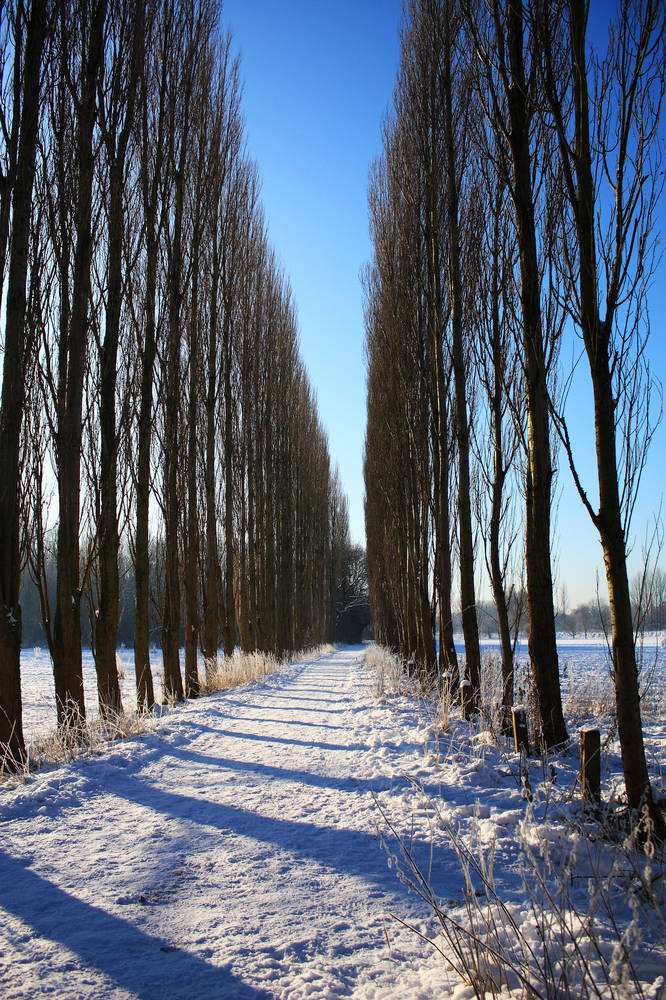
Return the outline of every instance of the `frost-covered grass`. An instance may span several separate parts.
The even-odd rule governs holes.
[[[56,720],[54,684],[50,657],[47,650],[37,647],[21,651],[21,676],[25,738],[31,743],[51,740]],[[214,681],[207,677],[204,659],[200,655],[199,670],[202,691],[218,691],[259,679],[281,667],[276,658],[263,654],[242,654],[238,651],[233,657],[231,666],[225,663],[221,653]],[[117,661],[125,720],[136,716],[136,687],[133,649],[124,647],[117,650]],[[83,649],[83,672],[86,713],[91,723],[98,718],[97,685],[93,655],[91,649]],[[156,702],[162,702],[163,664],[161,650],[155,647],[150,651]],[[291,655],[290,662],[306,662],[333,651],[336,647],[326,644]]]
[[[323,656],[333,653],[339,648],[337,644],[325,643],[315,646],[309,647],[301,651],[290,654],[289,658],[289,662],[294,663],[301,663],[312,662]]]
[[[413,681],[409,677],[406,663],[396,654],[384,647],[374,644],[369,647],[365,657],[365,662],[371,673],[373,692],[377,698],[384,699],[391,696],[402,695],[407,695],[413,691],[414,687]]]
[[[203,695],[227,690],[231,688],[261,680],[284,669],[289,664],[312,662],[324,655],[334,652],[336,647],[330,644],[323,644],[291,654],[287,659],[280,659],[272,654],[259,651],[245,653],[238,650],[229,658],[219,657],[216,668],[211,670],[209,664],[205,663],[205,679],[201,688]]]
[[[591,1000],[596,997],[611,1000],[663,996],[663,978],[658,974],[666,955],[663,948],[666,931],[662,866],[639,857],[630,844],[603,854],[592,839],[576,835],[557,841],[550,828],[542,831],[529,812],[518,831],[515,867],[521,878],[523,899],[514,899],[496,885],[496,841],[477,842],[449,827],[450,843],[461,873],[462,906],[439,899],[427,876],[404,843],[398,868],[404,881],[434,910],[441,932],[428,943],[461,981],[451,995],[458,1000],[491,997],[525,1000]]]
[[[209,694],[222,691],[248,683],[261,680],[269,675],[278,671],[281,667],[281,661],[271,654],[262,652],[243,653],[237,650],[230,658],[220,657],[215,670],[206,669],[206,678],[202,686],[202,694]]]
[[[54,730],[56,722],[55,692],[51,660],[47,650],[40,647],[21,650],[21,677],[24,731],[29,742],[47,737]],[[136,687],[133,649],[121,647],[117,651],[117,661],[123,707],[128,716],[136,712]],[[87,719],[94,720],[98,715],[97,681],[92,650],[84,648],[82,658],[85,702]],[[151,651],[151,660],[156,702],[162,702],[162,688],[163,668],[161,651],[154,647]],[[200,672],[204,672],[202,662]]]
[[[21,660],[24,726],[29,758],[19,771],[19,780],[38,767],[64,763],[101,752],[104,746],[117,739],[130,739],[150,731],[161,711],[163,673],[161,652],[153,648],[151,656],[157,706],[152,714],[137,712],[133,650],[122,648],[116,653],[123,704],[123,711],[103,719],[99,716],[94,658],[91,650],[83,650],[83,663],[86,721],[74,734],[57,730],[54,685],[50,658],[45,650],[36,648],[22,652]],[[214,672],[207,671],[204,659],[200,658],[199,669],[202,695],[224,691],[246,684],[260,681],[285,669],[287,663],[270,654],[258,652],[245,653],[238,650],[227,660],[221,654]],[[290,663],[310,662],[335,650],[335,646],[325,644],[295,653],[289,659]],[[3,767],[3,754],[0,746],[0,774],[8,770]]]
[[[464,722],[446,694],[443,705],[419,690],[416,697],[404,663],[392,654],[375,647],[366,658],[371,689],[393,712],[405,745],[421,740],[424,765],[414,783],[414,830],[406,838],[397,827],[403,819],[388,799],[379,794],[375,799],[392,844],[388,857],[401,879],[426,902],[437,922],[437,932],[414,928],[432,953],[428,961],[451,971],[450,994],[455,1000],[494,997],[556,1000],[650,998],[666,997],[666,873],[664,858],[638,852],[626,825],[620,757],[614,720],[612,687],[601,643],[586,664],[582,655],[569,664],[564,689],[571,744],[561,754],[521,760],[493,721],[497,695],[498,662],[493,649],[484,658],[483,710],[471,723]],[[663,651],[656,648],[652,675],[643,674],[646,713],[645,738],[655,794],[666,800],[666,721],[663,710]],[[602,813],[592,815],[579,797],[577,727],[592,721],[602,729]],[[413,838],[429,836],[433,851],[426,865],[412,851]],[[444,865],[452,875],[443,882],[433,874]],[[524,666],[518,672],[518,684],[528,685]]]
[[[581,664],[571,660],[566,663],[566,677],[563,708],[567,716],[575,720],[586,718],[609,719],[615,715],[615,692],[607,657],[600,663],[590,663],[587,670],[581,668]],[[650,655],[644,651],[640,668],[641,707],[643,719],[647,721],[663,719],[666,715],[666,669],[664,653],[660,648]]]
[[[148,713],[124,712],[112,713],[103,718],[99,716],[90,718],[74,730],[54,729],[47,734],[27,742],[27,758],[17,770],[15,764],[9,769],[4,768],[4,759],[0,752],[0,777],[13,783],[27,780],[32,772],[41,767],[59,765],[102,753],[115,740],[128,740],[143,736],[153,731],[157,723],[157,717]]]

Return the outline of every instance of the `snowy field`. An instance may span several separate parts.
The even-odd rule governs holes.
[[[23,650],[21,659],[24,730],[28,739],[46,735],[55,728],[55,711],[54,688],[51,662],[47,650],[40,648]],[[566,696],[573,678],[582,681],[609,677],[609,660],[605,637],[601,636],[574,639],[562,637],[558,643],[563,690]],[[650,688],[662,690],[666,684],[666,633],[648,635],[642,647],[643,673],[652,681]],[[130,710],[136,709],[136,696],[133,649],[124,647],[117,652],[124,708]],[[84,682],[87,710],[91,717],[97,715],[97,693],[94,663],[91,650],[86,649],[83,655]],[[162,655],[158,647],[150,652],[157,701],[161,700],[162,682]],[[492,653],[499,648],[495,639],[481,639],[481,645],[484,652]],[[527,662],[527,645],[522,641],[517,648],[518,661]],[[462,652],[463,648],[461,639],[457,644]],[[203,663],[199,668],[203,676]]]
[[[27,739],[45,735],[53,731],[56,723],[55,700],[52,666],[48,650],[39,647],[21,651],[21,678],[24,720],[24,731]],[[133,648],[120,648],[117,653],[123,705],[126,710],[136,710],[136,689]],[[86,709],[92,718],[98,711],[97,686],[93,655],[91,649],[84,649],[83,654],[83,668]],[[161,650],[155,648],[150,652],[156,699],[161,700],[163,671]]]
[[[555,760],[546,782],[540,760],[529,763],[534,802],[527,806],[513,753],[487,739],[489,735],[457,720],[437,739],[428,707],[390,694],[379,698],[375,677],[364,663],[364,650],[356,646],[291,666],[264,681],[186,704],[160,718],[148,735],[109,746],[101,755],[35,773],[26,784],[0,787],[0,997],[9,999],[51,996],[64,1000],[180,998],[246,1000],[354,997],[365,1000],[471,1000],[473,995],[425,938],[445,949],[430,907],[404,884],[408,857],[426,873],[436,898],[462,920],[464,884],[449,832],[455,830],[472,852],[484,852],[495,884],[528,941],[538,939],[538,919],[529,903],[519,843],[546,854],[551,871],[573,862],[583,911],[589,885],[614,863],[615,854],[581,834],[586,824],[576,792],[577,746]],[[655,926],[650,908],[643,904],[631,945],[649,998],[659,998],[659,977],[666,965],[663,927]],[[666,727],[661,719],[647,725],[647,742],[657,793],[666,793]],[[623,919],[633,873],[616,877],[609,892],[615,917]],[[619,760],[615,743],[604,752],[602,775],[605,800],[618,782]]]

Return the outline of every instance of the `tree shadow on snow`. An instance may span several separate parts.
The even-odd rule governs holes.
[[[223,998],[227,1000],[268,1000],[273,995],[248,985],[226,968],[213,966],[193,953],[181,949],[96,906],[75,897],[9,854],[0,851],[0,906],[29,926],[35,934],[61,945],[75,954],[83,967],[99,971],[116,985],[142,1000],[158,1000],[163,997],[175,998]],[[68,969],[66,973],[71,986],[75,986],[75,974]],[[45,946],[44,962],[52,963],[53,957]]]
[[[349,732],[349,726],[338,725],[322,722],[321,723],[300,719],[291,721],[284,719],[279,719],[263,716],[250,716],[234,714],[225,714],[216,709],[214,715],[237,722],[244,722],[259,723],[286,726],[304,727]],[[189,724],[187,720],[183,720],[183,724]]]
[[[289,746],[302,747],[311,750],[317,750],[334,751],[338,750],[365,751],[369,748],[366,744],[353,744],[333,743],[317,740],[303,740],[293,737],[279,736],[275,734],[263,734],[247,732],[242,730],[225,730],[184,719],[184,723],[189,728],[211,733],[219,737],[246,740],[263,743],[275,743]],[[253,721],[245,718],[236,721]],[[277,720],[278,724],[282,724],[282,720]]]
[[[347,714],[350,709],[346,709],[318,708],[320,709],[302,707],[298,705],[298,712],[305,712],[319,715],[326,714]],[[264,704],[272,710],[277,711],[294,712],[293,708],[279,706],[275,703],[275,699],[266,695],[262,702],[262,708]],[[256,705],[251,705],[246,702],[224,698],[224,705],[235,705],[242,708],[252,707],[256,709]],[[293,701],[292,696],[281,696],[283,700]]]
[[[405,895],[377,838],[382,819],[378,816],[378,834],[335,826],[323,826],[307,821],[266,816],[244,808],[167,790],[124,771],[114,788],[114,793],[125,797],[131,802],[183,821],[219,830],[230,836],[244,836],[288,852],[296,859],[314,861],[323,867],[348,876],[354,876],[381,889],[388,895]],[[437,892],[439,882],[444,887],[443,877],[450,873],[451,851],[433,852],[430,841],[406,837],[413,858],[423,871],[430,870],[431,883]],[[386,828],[381,828],[392,853],[399,854],[399,846]],[[292,794],[285,788],[285,802]],[[274,777],[279,777],[280,769],[276,768]]]
[[[237,773],[251,774],[263,779],[286,781],[322,789],[327,789],[357,794],[370,791],[379,791],[390,787],[401,780],[387,778],[367,779],[357,778],[353,776],[337,776],[298,769],[294,769],[265,764],[259,761],[245,760],[206,754],[188,747],[174,746],[169,744],[155,752],[154,760],[166,755],[188,762],[201,764],[214,769],[222,769]],[[148,763],[144,756],[142,763]],[[241,733],[243,739],[248,734]]]
[[[300,694],[304,693],[317,695],[324,694],[330,694],[334,693],[334,689],[330,688],[321,688],[305,687],[299,684],[295,689]],[[290,691],[293,689],[285,685],[285,690]],[[340,700],[338,695],[337,700]]]

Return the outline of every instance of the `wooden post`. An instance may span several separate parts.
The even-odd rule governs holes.
[[[511,710],[513,731],[515,750],[519,753],[523,751],[529,755],[529,744],[527,720],[526,712],[523,706],[519,705],[513,706]]]
[[[470,680],[466,679],[460,682],[460,696],[461,712],[463,719],[468,720],[471,718],[472,712],[472,685]]]
[[[598,728],[583,728],[580,732],[580,771],[579,776],[582,798],[586,801],[597,804],[601,801],[600,781],[601,775],[600,761],[601,755],[600,732]]]

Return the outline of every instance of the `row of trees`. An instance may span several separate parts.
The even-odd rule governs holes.
[[[618,725],[629,805],[646,804],[657,824],[643,743],[627,552],[630,522],[653,428],[652,389],[645,348],[649,327],[645,298],[655,266],[654,211],[660,191],[658,130],[664,89],[664,5],[657,0],[622,0],[602,54],[592,54],[588,33],[589,3],[579,0],[409,0],[393,112],[385,126],[384,151],[371,176],[370,208],[375,257],[367,272],[368,418],[365,461],[368,568],[376,634],[416,662],[431,679],[446,671],[455,681],[461,669],[453,642],[452,591],[457,570],[465,651],[464,674],[478,705],[481,665],[475,584],[481,559],[492,589],[502,653],[505,708],[512,703],[514,639],[524,586],[531,663],[544,746],[556,747],[567,739],[559,679],[551,546],[553,490],[558,443],[601,542],[607,581]],[[594,420],[597,476],[591,487],[577,461],[567,396],[574,372],[586,366]],[[560,361],[564,342],[575,359],[572,371]],[[483,548],[474,546],[477,524]]]
[[[343,494],[337,473],[333,475],[330,497],[330,554],[328,591],[331,603],[327,616],[327,640],[340,642],[339,629],[340,619],[349,609],[360,603],[367,604],[367,577],[365,551],[362,546],[352,543],[349,530],[347,497]],[[126,647],[133,646],[136,626],[137,586],[131,539],[123,537],[119,554],[119,606],[118,643]],[[44,646],[47,641],[41,610],[40,591],[27,567],[23,571],[20,594],[23,646]],[[163,537],[152,534],[149,540],[149,558],[150,580],[149,631],[151,648],[159,642],[161,626],[161,609],[163,601]],[[94,647],[96,608],[93,578],[89,578],[84,585],[82,600],[82,640],[84,647]],[[43,575],[50,603],[56,598],[57,554],[54,546],[46,549]],[[180,646],[184,645],[184,627],[181,619]]]
[[[0,739],[11,762],[26,756],[21,720],[21,573],[26,567],[39,593],[43,630],[53,663],[59,726],[80,727],[85,715],[82,669],[82,614],[89,611],[101,713],[108,715],[122,709],[116,657],[120,621],[122,572],[133,574],[133,633],[138,708],[152,707],[151,624],[159,623],[166,699],[198,694],[198,652],[214,671],[220,643],[228,657],[236,646],[284,653],[332,636],[330,566],[334,558],[334,522],[346,511],[298,347],[296,316],[289,288],[268,242],[255,167],[245,152],[238,64],[220,27],[216,0],[16,0],[0,4],[0,278],[4,343],[0,451]]]
[[[649,553],[644,568],[632,577],[631,586],[632,615],[635,635],[639,644],[644,643],[647,633],[658,633],[666,630],[666,572],[655,564]],[[566,585],[557,589],[555,603],[555,620],[557,632],[574,638],[595,635],[610,636],[611,622],[611,610],[607,601],[597,594],[596,598],[573,606],[569,606]],[[480,630],[490,637],[500,634],[496,606],[492,601],[476,601]],[[529,628],[526,596],[522,590],[514,590],[512,595],[511,619],[517,634]],[[459,616],[454,612],[454,629],[460,628]]]
[[[332,549],[330,590],[332,602],[329,621],[337,626],[342,616],[357,605],[367,603],[367,574],[365,550],[351,541],[347,532],[336,537],[332,530],[331,541]],[[557,594],[555,619],[557,632],[576,638],[609,633],[611,618],[608,604],[597,599],[571,607]],[[647,592],[643,573],[632,581],[632,603],[635,628],[641,632],[666,631],[666,574],[660,570],[654,572],[654,585]],[[133,646],[136,621],[136,580],[131,548],[126,544],[121,547],[119,558],[119,611],[118,642],[125,646]],[[23,646],[44,646],[46,641],[40,606],[40,593],[26,568],[23,574],[20,596]],[[159,537],[151,536],[149,544],[150,584],[149,629],[151,647],[159,642],[161,622],[161,589],[163,554]],[[84,588],[83,601],[82,641],[84,646],[93,646],[95,635],[95,599],[90,580]],[[496,605],[491,601],[476,601],[480,633],[490,638],[498,637],[500,630]],[[516,590],[510,605],[510,617],[517,634],[527,630],[526,599],[523,590]],[[49,549],[46,554],[45,576],[50,602],[55,598],[57,563],[55,549]],[[459,611],[453,610],[454,633],[462,630],[462,620]],[[181,621],[181,648],[184,642],[183,626]],[[333,637],[340,642],[340,635],[334,630]],[[336,514],[330,524],[335,528]],[[344,516],[344,496],[342,510]]]

